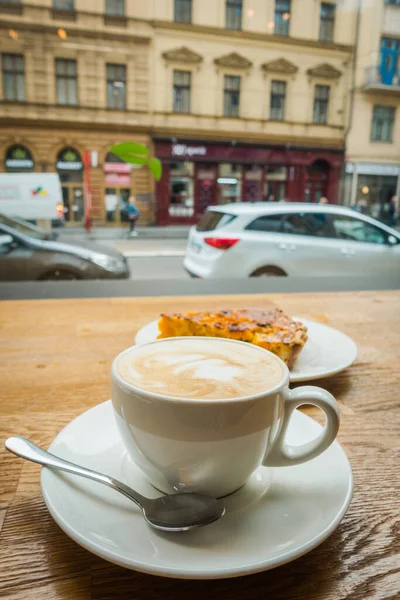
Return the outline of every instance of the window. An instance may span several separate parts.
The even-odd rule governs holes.
[[[395,84],[399,85],[400,81],[400,39],[387,37],[382,37],[381,42],[380,67],[379,68],[381,82],[386,85],[391,85]]]
[[[58,104],[67,105],[78,105],[77,84],[77,66],[75,60],[56,59],[56,82],[57,100]]]
[[[320,24],[319,39],[322,41],[327,41],[329,42],[333,41],[334,25],[335,17],[335,13],[336,5],[327,3],[322,3],[320,11]]]
[[[191,72],[187,71],[174,70],[173,77],[173,111],[176,113],[190,113],[191,78]]]
[[[338,238],[346,240],[358,241],[359,242],[380,244],[382,245],[387,243],[388,235],[382,230],[368,223],[356,218],[338,215],[334,215],[332,218],[334,229]]]
[[[385,0],[385,4],[389,5],[393,5],[400,6],[400,0]]]
[[[123,0],[106,0],[105,7],[105,11],[106,15],[111,16],[125,16],[125,1]]]
[[[242,0],[226,0],[226,14],[225,25],[227,29],[237,30],[241,30],[242,26]]]
[[[273,232],[277,233],[282,231],[282,223],[283,215],[267,215],[258,218],[253,221],[247,225],[245,229],[248,230],[266,232]]]
[[[314,104],[313,115],[313,123],[318,124],[327,124],[328,115],[329,93],[330,89],[329,86],[321,85],[316,85],[315,90]]]
[[[109,108],[120,109],[126,109],[126,65],[108,64],[106,65],[107,87],[107,105]]]
[[[60,10],[69,11],[73,11],[74,9],[74,0],[54,0],[53,3],[54,8]]]
[[[185,161],[170,164],[169,210],[169,215],[175,217],[192,217],[194,214],[194,162]]]
[[[275,14],[274,33],[278,35],[289,35],[290,16],[291,0],[275,0]]]
[[[210,210],[205,213],[201,218],[196,228],[197,231],[204,232],[211,231],[222,228],[232,222],[235,218],[237,217],[228,213],[218,212]]]
[[[25,101],[25,80],[24,59],[24,55],[14,54],[2,54],[3,89],[4,97],[6,100],[21,101]]]
[[[280,121],[284,120],[285,105],[286,89],[286,82],[282,81],[271,81],[270,111],[270,119],[273,120]]]
[[[192,19],[192,0],[174,0],[174,21],[182,23],[191,23]]]
[[[373,109],[371,140],[374,141],[392,142],[393,127],[395,116],[395,107],[376,105]]]
[[[231,76],[225,75],[224,80],[224,116],[231,117],[239,117],[240,97],[240,76]]]
[[[335,233],[331,221],[330,215],[325,213],[300,213],[287,216],[283,224],[283,231],[288,234],[312,236],[313,237],[322,237],[335,238]]]

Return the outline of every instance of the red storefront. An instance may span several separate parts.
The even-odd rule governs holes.
[[[154,140],[156,156],[163,162],[163,175],[156,188],[157,202],[157,224],[162,225],[195,223],[209,205],[219,205],[237,201],[248,201],[277,200],[318,202],[321,197],[326,197],[330,203],[337,203],[340,176],[344,155],[342,151],[259,146],[231,143],[221,144],[198,141],[174,141]]]

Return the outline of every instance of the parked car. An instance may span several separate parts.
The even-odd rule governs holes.
[[[191,275],[204,278],[230,278],[256,276],[270,276],[301,275],[329,276],[385,274],[398,274],[400,269],[400,233],[372,218],[357,213],[351,209],[340,206],[299,203],[236,203],[222,206],[210,207],[201,219],[198,225],[191,228],[184,262],[184,266]]]
[[[0,224],[8,226],[20,232],[37,239],[48,240],[56,240],[59,234],[51,230],[46,230],[25,220],[21,218],[15,217],[12,218],[2,214],[0,214]]]
[[[30,232],[11,227],[0,220],[0,280],[5,281],[38,280],[100,279],[129,278],[129,268],[126,260],[122,254],[112,249],[86,244],[75,245],[42,239],[35,230]]]

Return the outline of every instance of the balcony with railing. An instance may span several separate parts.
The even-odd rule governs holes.
[[[364,80],[362,88],[366,92],[381,92],[391,94],[400,94],[400,73],[394,73],[389,76],[387,72],[382,72],[382,68],[375,66],[370,66],[365,69]]]

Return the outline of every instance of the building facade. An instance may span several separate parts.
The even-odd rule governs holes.
[[[358,16],[358,32],[355,51],[355,65],[352,105],[350,119],[351,126],[347,137],[346,160],[343,193],[343,203],[353,206],[387,222],[391,221],[391,197],[400,195],[400,0],[377,1],[373,0],[365,0]]]
[[[321,197],[337,203],[348,125],[353,67],[353,51],[357,28],[357,0],[194,0],[50,0],[7,1],[0,2],[0,42],[2,76],[0,86],[0,171],[58,171],[62,184],[66,222],[83,223],[86,209],[83,181],[84,153],[91,152],[89,171],[93,220],[98,223],[115,224],[124,219],[124,207],[131,193],[137,196],[142,221],[162,224],[195,222],[209,204],[270,199],[318,202]],[[111,144],[131,140],[142,142],[163,162],[163,177],[156,187],[146,168],[132,170],[108,153]]]
[[[347,91],[350,84],[352,48],[355,32],[355,13],[350,2],[323,3],[312,0],[243,0],[167,0],[158,6],[153,49],[155,76],[153,103],[153,120],[155,153],[164,163],[163,176],[157,187],[157,219],[160,224],[195,222],[208,204],[222,204],[233,201],[280,200],[317,202],[323,195],[333,202],[338,202],[339,184],[344,158],[344,138],[347,114]]]
[[[77,0],[6,2],[0,2],[0,43],[2,75],[0,81],[0,172],[36,171],[60,173],[66,224],[84,223],[88,203],[84,195],[84,152],[91,152],[89,173],[93,222],[113,225],[124,219],[124,208],[131,194],[136,194],[142,222],[154,222],[154,184],[146,169],[129,169],[108,152],[113,144],[133,139],[151,147],[149,112],[149,70],[152,29],[147,21],[135,19],[135,2],[126,2],[126,15],[119,11],[120,3]]]

